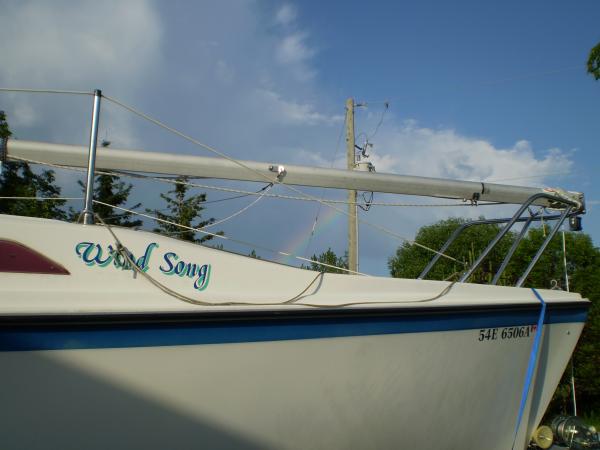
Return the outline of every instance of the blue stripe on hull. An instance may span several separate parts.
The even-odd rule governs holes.
[[[429,307],[427,311],[404,315],[400,313],[392,316],[324,317],[236,320],[223,319],[215,322],[143,323],[96,323],[84,325],[12,325],[0,327],[0,351],[16,351],[140,347],[231,343],[272,341],[358,336],[446,331],[530,325],[536,324],[539,314],[539,309],[518,310],[470,311],[447,311],[440,313]],[[574,307],[549,310],[545,323],[564,323],[585,322],[588,308]]]

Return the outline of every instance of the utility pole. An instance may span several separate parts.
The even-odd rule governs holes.
[[[356,204],[357,194],[357,190],[348,190],[348,268],[352,271],[358,271],[358,243],[357,236],[358,232],[357,217],[357,208]],[[346,100],[346,132],[347,166],[347,170],[354,170],[356,162],[355,159],[355,139],[354,116],[354,101],[352,97]]]

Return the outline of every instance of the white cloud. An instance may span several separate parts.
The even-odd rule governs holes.
[[[319,167],[325,167],[342,168],[343,164],[345,167],[345,159],[337,158],[333,163],[329,160],[319,153],[316,153],[305,148],[296,149],[296,157],[294,162],[304,165],[309,165]]]
[[[513,146],[506,148],[498,148],[488,141],[461,135],[451,129],[433,129],[419,126],[413,121],[407,121],[402,124],[390,127],[388,131],[380,132],[378,145],[373,153],[377,167],[377,158],[381,164],[379,171],[390,171],[414,175],[482,181],[502,180],[508,178],[516,180],[520,179],[524,185],[538,184],[544,179],[543,175],[536,179],[531,177],[560,171],[568,172],[573,164],[568,154],[558,149],[550,149],[542,155],[536,155],[528,141],[524,140],[517,141]]]
[[[467,180],[485,181],[530,186],[538,186],[547,182],[557,187],[557,173],[567,174],[573,166],[570,153],[556,148],[535,152],[529,142],[521,140],[506,148],[498,147],[488,141],[463,135],[452,129],[445,128],[435,129],[421,126],[413,120],[400,121],[390,114],[374,139],[375,147],[368,153],[378,172]],[[468,217],[474,218],[483,215],[487,217],[510,216],[516,211],[514,205],[497,207],[423,208],[374,207],[367,213],[360,213],[363,220],[383,225],[400,235],[411,238],[420,226],[451,216]],[[381,266],[372,270],[386,274],[385,259],[380,255],[389,255],[397,245],[402,242],[376,232],[368,225],[360,225],[365,244],[363,248],[366,257],[380,262]],[[316,152],[304,147],[296,151],[296,163],[330,168],[332,152]],[[425,197],[411,197],[386,194],[375,194],[375,201],[414,204],[458,203],[453,200],[430,199]],[[346,165],[345,150],[341,147],[332,167],[343,169]],[[334,243],[343,248],[344,243],[339,236],[329,235],[326,241],[320,243],[321,247]],[[374,121],[359,125],[372,130]]]
[[[459,134],[455,130],[447,128],[437,129],[420,126],[413,120],[398,121],[391,115],[375,139],[375,147],[369,151],[370,157],[378,172],[478,181],[483,181],[527,185],[538,185],[551,175],[566,174],[571,170],[573,163],[568,152],[555,148],[536,154],[528,140],[519,140],[509,148],[498,148],[488,141]],[[298,154],[305,160],[325,166],[332,164],[325,157],[304,150]],[[333,167],[345,167],[345,154],[339,153]]]
[[[38,1],[9,2],[0,17],[0,84],[6,86],[77,89],[103,88],[104,92],[138,107],[232,156],[245,159],[329,166],[343,121],[343,104],[332,105],[327,94],[320,91],[311,34],[302,28],[296,7],[287,3],[265,18],[253,2],[191,2],[187,13],[173,12],[166,3],[139,0],[98,2],[57,0],[52,2]],[[570,170],[572,163],[568,153],[555,149],[542,153],[525,140],[504,148],[482,139],[471,138],[451,129],[434,129],[389,115],[373,141],[372,159],[378,172],[392,172],[427,176],[482,180],[497,180]],[[19,138],[84,144],[89,134],[90,98],[16,95],[0,94],[0,109],[6,109]],[[228,235],[279,249],[285,249],[291,237],[279,221],[288,220],[299,235],[304,225],[310,234],[317,205],[272,203],[266,200],[256,212],[257,230],[233,221],[224,227]],[[101,136],[113,141],[113,147],[135,147],[200,154],[200,150],[148,125],[104,102],[101,120]],[[409,238],[415,229],[414,220],[437,218],[436,213],[374,208],[364,218],[386,225]],[[158,193],[162,185],[132,191],[146,207],[157,207]],[[320,251],[322,247],[344,248],[345,234],[336,229],[310,251]],[[382,237],[369,250],[378,250],[382,263],[398,243]],[[208,217],[223,217],[230,213],[231,201],[207,209]],[[342,135],[335,167],[345,167],[344,139]],[[373,130],[379,117],[376,113],[357,125]],[[521,184],[542,182],[545,178],[527,179]],[[479,207],[473,214],[483,213]],[[321,196],[321,189],[312,193]]]
[[[5,7],[0,18],[2,39],[0,45],[4,60],[2,66],[2,80],[8,83],[32,83],[43,86],[56,82],[59,74],[64,86],[83,88],[82,83],[105,76],[128,78],[144,72],[150,59],[156,56],[156,49],[162,33],[159,22],[148,1],[138,0],[123,2],[116,0],[99,3],[90,0],[77,2],[61,1],[50,2],[36,1],[16,2]]]
[[[131,98],[140,92],[140,79],[148,76],[160,59],[161,25],[150,1],[138,0],[123,2],[111,0],[100,3],[89,0],[75,2],[59,0],[54,2],[36,1],[11,2],[3,6],[0,22],[0,53],[2,57],[0,68],[0,82],[3,86],[79,90],[90,91],[97,87],[116,95]],[[74,126],[77,120],[68,119],[90,114],[89,98],[66,99],[55,96],[29,96],[18,94],[4,96],[8,109],[14,113],[9,117],[12,127],[28,132],[32,126],[45,127],[46,139],[53,139],[59,132],[63,139],[78,140],[83,134]],[[135,141],[129,118],[114,114],[106,114],[100,125],[113,129],[127,144]]]
[[[289,3],[283,5],[276,11],[275,18],[276,23],[281,25],[286,26],[290,24],[296,20],[297,14],[297,10],[295,6]]]
[[[311,58],[315,53],[315,51],[307,46],[305,42],[307,38],[307,34],[302,32],[291,34],[283,38],[277,50],[277,56],[280,62],[286,64],[303,62]]]
[[[308,103],[300,103],[283,99],[281,95],[275,92],[264,89],[257,89],[255,92],[257,104],[262,105],[262,109],[274,120],[272,121],[290,125],[306,125],[310,126],[319,125],[327,125],[339,123],[343,120],[343,116],[337,115],[326,115],[319,112],[315,109],[315,106]]]
[[[234,81],[235,77],[235,71],[232,66],[223,60],[218,60],[215,66],[215,76],[217,80],[225,84],[230,84]]]
[[[316,70],[309,64],[311,60],[316,53],[315,49],[309,46],[306,42],[308,38],[308,33],[303,32],[296,32],[286,35],[280,42],[276,50],[276,57],[280,64],[289,68],[292,76],[298,80],[303,82],[311,80],[316,76]]]

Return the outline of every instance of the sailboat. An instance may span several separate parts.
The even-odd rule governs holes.
[[[5,158],[88,168],[88,188],[96,167],[112,170],[262,182],[497,202],[520,205],[499,234],[458,281],[425,280],[427,274],[456,236],[441,248],[417,280],[315,272],[248,257],[147,232],[110,226],[88,208],[84,225],[45,219],[0,215],[0,418],[3,448],[192,448],[363,449],[367,448],[454,449],[526,449],[541,420],[584,326],[589,303],[578,294],[557,290],[522,288],[528,273],[565,220],[575,220],[586,211],[583,194],[560,190],[224,159],[109,148],[96,149],[93,131],[89,148],[20,140],[4,142]],[[555,226],[515,287],[467,283],[470,276],[509,229],[520,222],[524,229],[544,216],[526,214],[531,205],[552,207]],[[519,238],[502,265],[509,262]]]

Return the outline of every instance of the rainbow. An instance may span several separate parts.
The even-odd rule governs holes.
[[[319,253],[327,249],[312,249],[307,247],[311,240],[313,238],[323,234],[328,230],[336,223],[336,219],[340,219],[342,214],[334,209],[327,207],[322,207],[318,219],[313,231],[313,226],[314,222],[311,222],[310,229],[303,231],[291,240],[285,252],[290,254],[290,256],[282,256],[281,261],[288,264],[294,264],[298,262],[292,255],[297,256],[310,257],[314,253]]]

